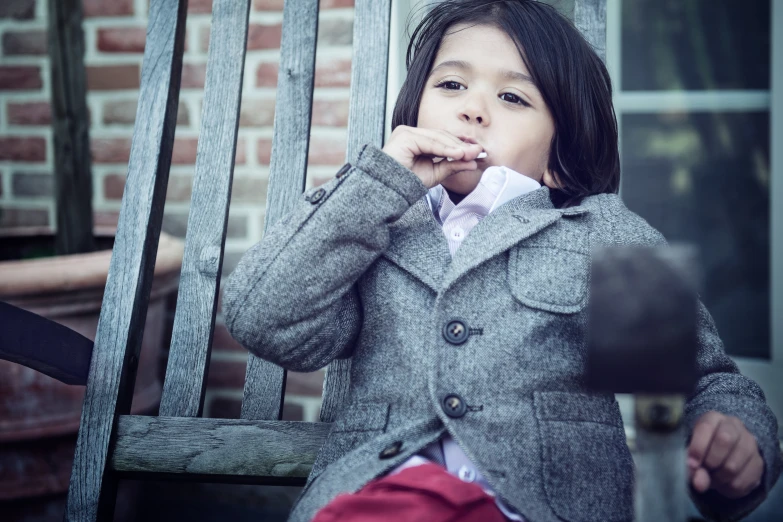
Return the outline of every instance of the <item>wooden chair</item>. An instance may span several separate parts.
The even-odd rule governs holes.
[[[214,0],[202,121],[174,327],[159,416],[129,416],[139,352],[160,232],[174,136],[183,56],[187,0],[151,0],[138,107],[125,190],[102,309],[93,350],[67,502],[66,521],[110,520],[113,515],[118,478],[176,479],[278,485],[303,485],[338,409],[347,394],[350,359],[328,365],[319,423],[281,421],[286,375],[284,369],[250,355],[240,419],[201,418],[207,370],[214,327],[232,181],[250,5],[252,0]],[[317,32],[318,0],[286,0],[285,4],[265,229],[285,215],[305,189]],[[347,159],[354,159],[363,143],[383,144],[391,0],[356,0]],[[575,0],[575,22],[603,57],[605,37],[605,0]]]

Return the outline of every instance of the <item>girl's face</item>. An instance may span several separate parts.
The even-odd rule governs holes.
[[[459,24],[450,29],[443,38],[422,95],[418,116],[418,127],[444,130],[466,141],[481,144],[488,156],[478,161],[478,169],[473,171],[460,171],[446,178],[441,184],[446,188],[460,194],[470,193],[478,184],[484,170],[493,165],[505,166],[554,188],[553,174],[547,169],[550,147],[554,133],[554,120],[540,93],[534,84],[514,43],[506,33],[494,26]]]

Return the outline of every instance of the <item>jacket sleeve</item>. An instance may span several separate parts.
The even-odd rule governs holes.
[[[686,448],[690,442],[695,424],[701,416],[709,411],[714,411],[739,418],[748,430],[756,439],[765,467],[760,486],[744,497],[737,499],[730,499],[711,489],[701,494],[688,484],[688,495],[702,515],[709,520],[725,522],[740,520],[757,508],[766,498],[778,479],[783,463],[778,436],[778,423],[774,414],[767,404],[764,392],[757,383],[741,374],[736,364],[726,353],[711,315],[699,298],[698,302],[697,329],[698,344],[697,355],[697,368],[699,377],[695,390],[686,400],[684,416],[685,429],[687,436]],[[633,242],[664,246],[668,244],[663,235],[639,216],[631,213],[620,225],[615,219],[616,227],[625,229],[621,236],[634,238]]]
[[[342,176],[334,178],[320,187],[306,191],[289,214],[270,227],[260,241],[246,252],[229,278],[224,290],[223,309],[227,329],[236,340],[257,356],[292,371],[309,372],[325,367],[334,359],[349,357],[362,325],[362,313],[357,281],[389,245],[389,225],[398,219],[428,191],[415,174],[372,145],[365,145],[355,164]],[[323,190],[323,196],[312,198]]]

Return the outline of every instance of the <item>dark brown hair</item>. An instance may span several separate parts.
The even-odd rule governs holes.
[[[555,130],[550,149],[549,168],[558,174],[563,186],[551,191],[552,199],[556,207],[566,207],[579,203],[583,197],[594,194],[618,192],[620,180],[617,125],[613,106],[611,81],[606,67],[590,45],[572,23],[549,5],[532,0],[447,0],[435,5],[413,32],[407,51],[406,62],[408,73],[397,100],[392,119],[392,129],[399,125],[416,126],[421,97],[441,41],[450,28],[458,24],[493,25],[505,32],[515,43],[525,64],[553,117]]]

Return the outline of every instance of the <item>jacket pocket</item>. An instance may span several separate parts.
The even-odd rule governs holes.
[[[549,505],[558,516],[569,521],[592,522],[631,522],[634,516],[634,466],[632,457],[627,445],[619,405],[612,397],[569,392],[534,392],[535,413],[538,423],[542,460],[543,486]]]
[[[527,240],[520,246],[509,251],[507,279],[512,295],[522,304],[537,309],[560,314],[572,314],[584,309],[588,300],[588,286],[591,255],[588,235],[571,235],[564,247],[562,243],[546,237],[534,237]]]

